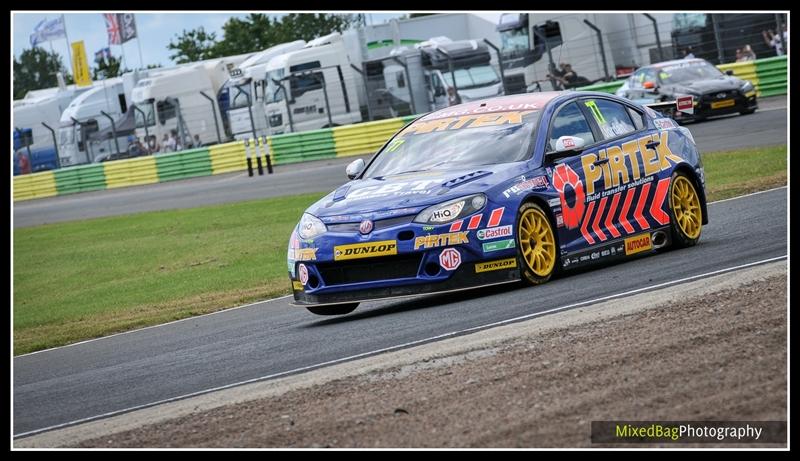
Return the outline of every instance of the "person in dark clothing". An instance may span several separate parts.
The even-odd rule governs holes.
[[[590,84],[590,81],[584,77],[581,77],[574,71],[569,63],[560,63],[561,70],[559,71],[554,69],[547,77],[557,80],[564,89],[570,89]]]

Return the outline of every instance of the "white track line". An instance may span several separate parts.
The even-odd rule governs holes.
[[[639,293],[734,271],[745,268],[785,259],[787,255],[776,257],[683,278],[585,301],[491,323],[447,333],[423,339],[320,363],[217,387],[127,408],[69,422],[30,431],[14,435],[15,439],[70,426],[126,413],[192,397],[256,382],[263,381],[349,361],[370,356],[458,336],[477,331],[534,318],[558,312],[627,296]]]
[[[291,295],[287,295],[281,297],[268,299],[230,308],[226,308],[213,312],[196,316],[189,317],[165,323],[126,331],[96,338],[93,338],[78,342],[65,345],[14,356],[14,359],[41,353],[60,349],[79,345],[101,340],[154,328],[162,327],[176,323],[200,318],[234,310],[274,301],[290,297]],[[783,186],[775,188],[721,200],[708,203],[708,205],[749,197],[786,188],[788,186]]]

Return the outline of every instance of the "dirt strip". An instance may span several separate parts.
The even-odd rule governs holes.
[[[588,447],[591,420],[786,420],[787,307],[786,262],[782,261],[463,336],[264,383],[258,383],[15,441],[15,446],[144,447]]]

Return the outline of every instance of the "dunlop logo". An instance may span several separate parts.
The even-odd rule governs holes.
[[[504,269],[513,268],[517,267],[516,258],[508,258],[510,259],[499,260],[479,263],[475,265],[475,272],[478,273],[497,270]]]
[[[386,240],[388,241],[368,242],[370,243],[343,245],[334,247],[334,260],[336,261],[384,256],[397,254],[397,242],[394,240]]]

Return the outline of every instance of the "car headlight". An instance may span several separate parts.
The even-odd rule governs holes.
[[[744,81],[742,87],[741,85],[740,89],[743,93],[747,93],[748,92],[753,91],[754,87],[752,83],[749,81]]]
[[[428,207],[419,213],[412,222],[426,224],[446,224],[479,211],[483,209],[487,201],[485,194],[477,194],[459,198]]]
[[[308,213],[304,213],[301,218],[298,228],[298,235],[303,239],[311,239],[326,232],[327,229],[324,223],[316,217]]]

